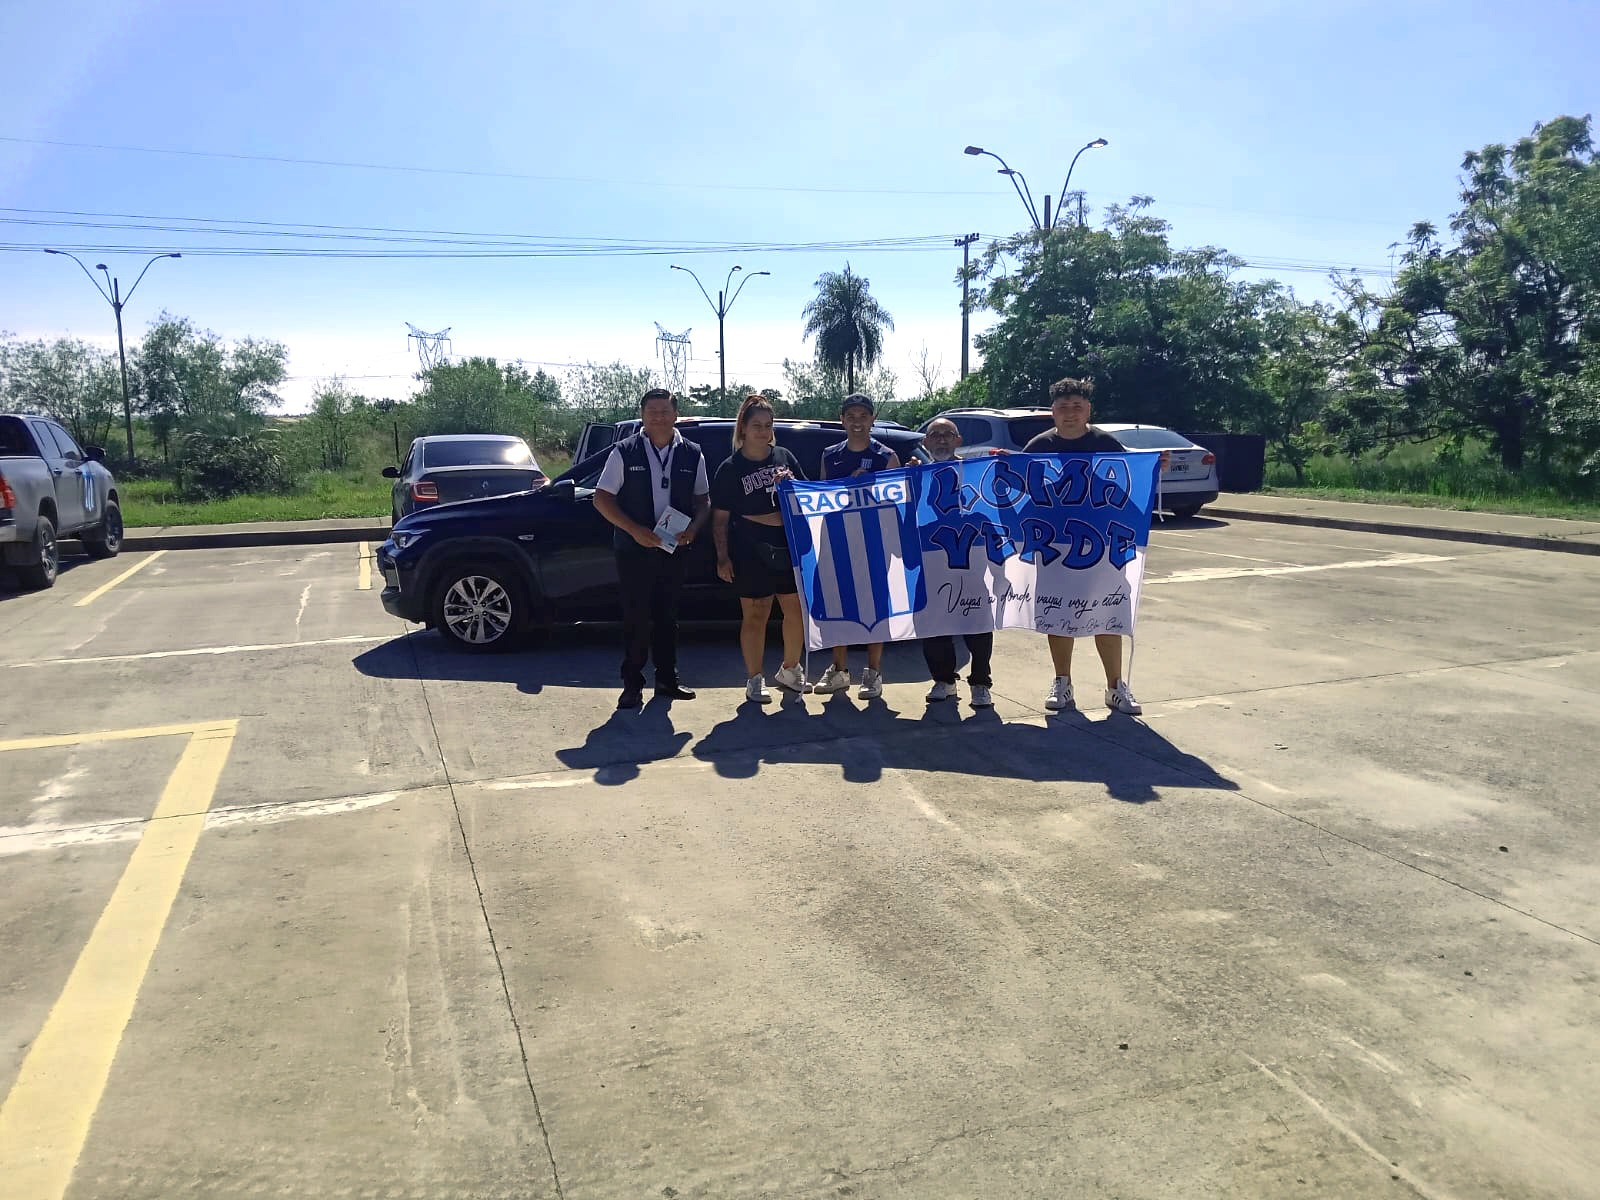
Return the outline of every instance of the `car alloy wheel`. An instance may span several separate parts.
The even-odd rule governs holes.
[[[487,646],[501,639],[511,627],[514,615],[511,597],[503,586],[495,579],[480,575],[468,575],[457,579],[447,591],[443,605],[443,618],[451,635],[461,642],[477,646]]]
[[[103,528],[103,543],[111,556],[115,556],[120,550],[124,534],[123,524],[119,508],[112,506],[106,516]]]
[[[40,552],[40,562],[39,566],[42,577],[53,584],[59,570],[59,545],[52,526],[42,522],[39,532]]]

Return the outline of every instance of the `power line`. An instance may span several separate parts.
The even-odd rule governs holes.
[[[641,187],[688,190],[824,194],[907,196],[990,196],[990,191],[852,188],[747,184],[693,183],[580,176],[543,175],[461,168],[448,168],[214,151],[91,143],[46,139],[0,136],[0,143],[223,160],[477,178],[487,178],[550,183],[574,183],[636,188]]]

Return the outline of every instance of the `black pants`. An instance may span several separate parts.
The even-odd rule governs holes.
[[[954,639],[950,635],[923,639],[921,645],[932,679],[936,682],[954,684],[958,678]],[[994,639],[993,632],[963,635],[971,657],[968,680],[971,685],[991,687],[991,661]]]
[[[686,553],[669,554],[660,550],[619,546],[616,550],[624,644],[621,677],[625,688],[642,690],[645,686],[644,669],[647,659],[654,659],[656,687],[677,686],[677,616],[686,563]]]

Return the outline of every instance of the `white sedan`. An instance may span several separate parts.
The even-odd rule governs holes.
[[[1095,426],[1114,437],[1129,449],[1166,451],[1166,463],[1162,471],[1159,506],[1179,518],[1193,517],[1206,504],[1216,500],[1219,493],[1215,454],[1168,428],[1152,425],[1110,423]]]

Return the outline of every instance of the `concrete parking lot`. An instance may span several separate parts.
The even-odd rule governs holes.
[[[128,554],[107,562],[72,561],[52,592],[0,595],[0,1192],[9,1197],[343,1196],[354,1197],[1600,1197],[1600,915],[1600,701],[1595,560],[1576,555],[1203,519],[1156,531],[1132,677],[1146,715],[1107,718],[1089,646],[1076,664],[1081,713],[1045,717],[1046,648],[1023,632],[998,637],[994,712],[923,703],[926,676],[915,646],[890,647],[882,702],[834,696],[746,707],[732,628],[686,632],[683,675],[700,699],[618,715],[614,630],[568,630],[546,649],[489,658],[462,657],[381,612],[366,547],[343,545]]]

